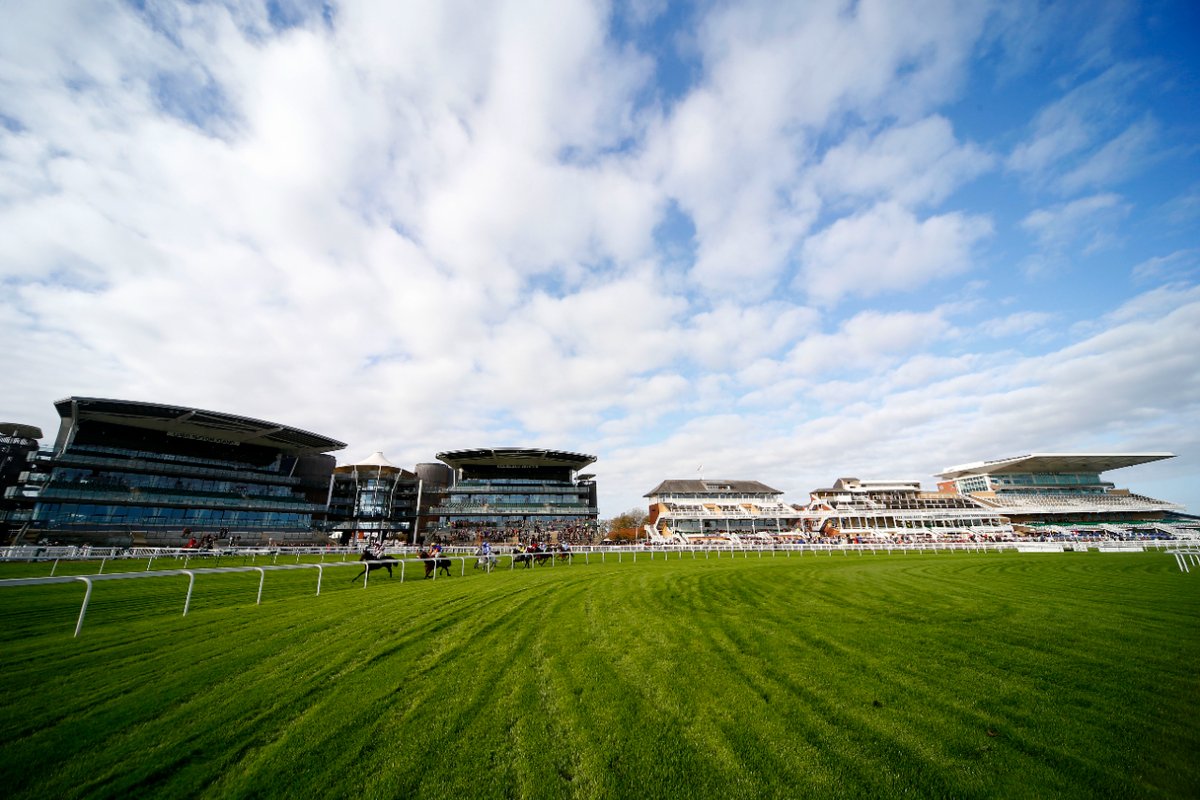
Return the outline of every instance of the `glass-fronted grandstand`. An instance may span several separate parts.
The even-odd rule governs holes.
[[[862,480],[855,478],[840,478],[829,488],[814,490],[801,513],[801,527],[806,535],[828,538],[870,539],[893,538],[920,540],[952,537],[979,540],[1011,537],[1014,529],[1001,514],[974,501],[968,497],[949,492],[923,492],[919,481],[895,480]]]
[[[1182,506],[1120,488],[1102,477],[1104,472],[1174,458],[1171,452],[1149,453],[1040,453],[950,467],[938,474],[940,488],[972,499],[1008,519],[1018,533],[1087,534],[1126,536],[1158,533],[1174,536],[1191,536],[1200,526],[1200,519],[1186,515]]]
[[[359,539],[378,541],[391,540],[409,541],[415,532],[417,522],[421,483],[417,475],[390,462],[381,451],[377,451],[359,463],[338,466],[334,469],[330,487],[327,517],[330,533],[343,545]]]
[[[346,446],[337,440],[280,424],[196,408],[99,398],[72,397],[55,402],[61,424],[52,452],[43,454],[26,483],[35,495],[32,516],[23,538],[122,543],[177,544],[191,536],[242,537],[245,542],[323,540],[314,530],[314,515],[324,515],[334,458],[326,453]]]
[[[438,505],[427,512],[437,518],[438,538],[509,540],[590,538],[598,517],[597,494],[594,476],[579,472],[595,461],[595,456],[555,450],[507,447],[458,450],[439,453],[435,456],[453,470],[453,484],[446,490]]]

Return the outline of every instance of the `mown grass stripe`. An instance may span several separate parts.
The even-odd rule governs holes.
[[[198,582],[196,610],[181,617],[182,590],[153,580],[106,584],[104,601],[79,641],[60,626],[62,611],[79,598],[56,592],[0,593],[0,651],[0,671],[20,690],[0,713],[0,779],[11,797],[79,796],[754,797],[915,795],[933,797],[1190,797],[1200,794],[1197,729],[1200,586],[1160,555],[882,555],[850,558],[676,559],[497,572],[429,581],[329,581],[315,598],[315,574],[270,573],[262,607],[254,605],[257,573]]]

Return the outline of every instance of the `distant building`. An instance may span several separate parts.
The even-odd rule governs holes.
[[[1009,519],[1016,528],[1033,532],[1041,528],[1092,529],[1109,533],[1156,530],[1174,534],[1180,526],[1195,526],[1198,520],[1181,514],[1183,506],[1121,489],[1101,477],[1105,472],[1175,457],[1170,452],[1153,453],[1035,454],[949,467],[939,474],[939,487],[971,498]]]
[[[421,484],[416,474],[401,468],[387,460],[381,452],[377,451],[357,464],[337,466],[332,473],[327,520],[330,525],[330,534],[345,544],[357,539],[410,541],[416,527]]]
[[[37,488],[29,535],[69,541],[178,545],[190,535],[242,536],[243,543],[323,540],[313,529],[314,515],[324,514],[334,460],[328,453],[346,446],[334,439],[276,423],[188,407],[98,398],[72,397],[54,403],[62,421],[53,449],[42,465],[44,480]]]
[[[449,465],[439,462],[417,463],[415,469],[420,485],[420,495],[416,537],[417,541],[426,541],[439,527],[439,518],[433,511],[447,502],[449,490],[455,479],[455,472]]]
[[[686,543],[700,541],[737,541],[744,537],[778,536],[791,534],[799,516],[795,509],[781,500],[782,492],[757,481],[743,480],[690,479],[686,480],[665,480],[644,496],[649,500],[648,526],[654,537]]]
[[[596,485],[592,476],[578,472],[596,460],[594,456],[562,451],[530,448],[482,448],[438,453],[437,458],[452,469],[453,480],[439,505],[429,509],[429,514],[437,519],[438,535],[459,538],[525,539],[530,538],[583,540],[592,536],[598,516]]]
[[[29,521],[32,514],[33,502],[28,490],[22,485],[29,479],[31,462],[38,452],[42,431],[34,426],[17,423],[0,423],[0,544],[7,544]]]
[[[1012,536],[1013,528],[1000,513],[954,492],[923,492],[919,481],[897,480],[862,480],[855,478],[840,478],[829,488],[814,490],[801,514],[804,533],[816,536],[868,539],[905,537],[918,540],[940,539],[945,537],[982,539]]]

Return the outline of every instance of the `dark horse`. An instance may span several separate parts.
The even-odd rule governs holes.
[[[361,562],[367,562],[362,571],[349,580],[352,582],[367,573],[381,568],[385,568],[389,574],[389,578],[392,577],[392,567],[396,560],[390,556],[386,555],[373,556],[371,553],[364,551],[359,560]]]
[[[513,565],[520,564],[524,564],[525,568],[543,564],[552,558],[552,554],[548,552],[539,550],[532,550],[513,555]]]
[[[418,557],[422,560],[425,570],[425,578],[436,577],[435,571],[444,571],[447,577],[451,576],[450,569],[451,562],[449,558],[433,558],[427,550],[422,550],[418,553]]]

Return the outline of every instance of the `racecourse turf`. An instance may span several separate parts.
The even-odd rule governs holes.
[[[428,581],[371,576],[370,584],[350,583],[351,567],[327,568],[319,598],[314,572],[267,573],[262,606],[255,606],[259,574],[198,576],[190,613],[182,617],[185,576],[97,583],[80,638],[72,638],[84,585],[0,588],[0,676],[6,691],[0,718],[0,783],[7,797],[664,797],[1200,797],[1200,574],[1182,574],[1169,554],[751,555],[649,557],[480,573]],[[42,565],[3,565],[0,577],[49,571]],[[59,565],[59,570],[93,571],[94,565]]]

